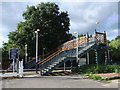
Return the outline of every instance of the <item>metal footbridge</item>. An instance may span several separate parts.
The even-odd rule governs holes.
[[[77,38],[73,40],[71,40],[63,44],[57,48],[55,52],[50,55],[42,60],[37,62],[36,64],[39,65],[39,69],[41,73],[41,75],[46,75],[48,74],[61,65],[69,60],[72,61],[72,60],[76,60],[76,49],[78,46],[78,55],[79,59],[81,57],[91,50],[94,50],[92,49],[96,50],[96,53],[97,51],[97,45],[98,47],[101,43],[104,46],[106,46],[106,35],[105,31],[104,33],[96,32],[95,30],[95,34],[90,37],[89,35],[88,37],[88,34],[84,36]],[[31,63],[30,66],[35,65],[35,60],[30,61],[32,62],[28,62]],[[96,54],[96,64],[98,59],[97,57],[97,53]]]

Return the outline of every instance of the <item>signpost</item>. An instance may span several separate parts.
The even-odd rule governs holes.
[[[13,63],[13,73],[15,70],[15,59],[19,59],[19,49],[17,48],[11,48],[9,51],[9,59],[14,61],[13,62],[12,65]]]

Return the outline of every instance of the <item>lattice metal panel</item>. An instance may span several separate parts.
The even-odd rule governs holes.
[[[63,51],[68,50],[75,48],[76,48],[76,40],[72,40],[67,42],[63,45],[62,49]],[[87,38],[84,36],[80,38],[78,38],[78,46],[81,46],[87,42]]]
[[[102,44],[106,44],[106,38],[104,32],[103,34],[99,33],[101,34],[97,33],[96,35],[96,39],[97,43]]]

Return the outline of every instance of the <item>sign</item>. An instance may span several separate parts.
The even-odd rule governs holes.
[[[18,48],[11,48],[9,51],[9,59],[18,59],[19,57],[19,52]]]

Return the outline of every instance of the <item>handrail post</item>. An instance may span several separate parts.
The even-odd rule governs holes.
[[[106,45],[107,44],[106,37],[106,32],[104,30],[104,44]]]
[[[95,28],[95,37],[94,37],[96,45],[98,43],[97,36],[97,32]]]
[[[76,32],[73,33],[76,35],[76,63],[78,64],[77,67],[78,68],[79,67],[79,63],[78,54],[78,33]]]
[[[89,41],[89,35],[87,31],[87,37],[86,35],[87,39],[87,44]]]

